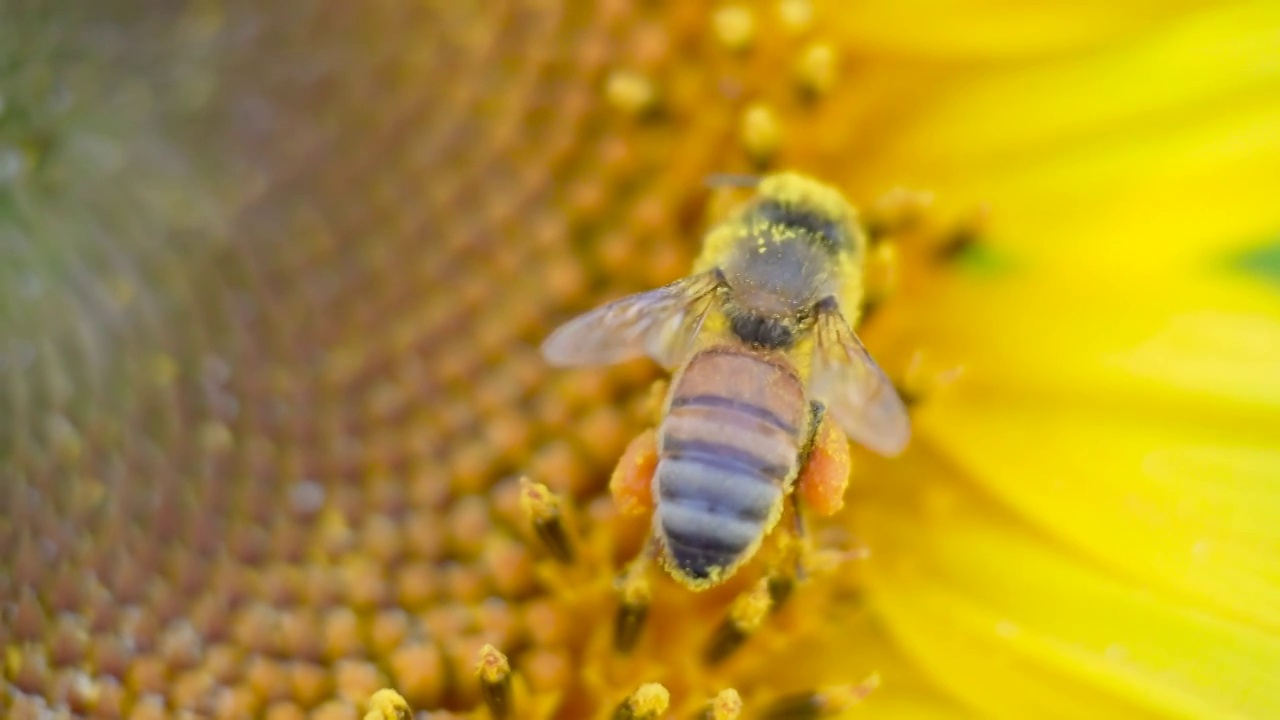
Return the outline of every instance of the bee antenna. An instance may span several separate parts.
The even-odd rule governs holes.
[[[737,173],[710,173],[704,179],[704,186],[711,188],[736,187],[752,188],[758,186],[761,180],[761,176],[755,174]]]

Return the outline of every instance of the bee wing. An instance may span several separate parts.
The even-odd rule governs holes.
[[[717,269],[680,280],[656,289],[624,297],[576,317],[555,330],[542,345],[542,354],[552,364],[562,366],[607,365],[647,354],[668,369],[674,367],[688,350],[691,342],[700,329],[715,292],[724,280]]]
[[[875,362],[833,302],[828,302],[820,306],[815,327],[815,343],[811,383],[812,392],[826,407],[846,434],[861,444],[882,455],[895,456],[902,452],[910,438],[910,423],[906,409],[893,384]]]

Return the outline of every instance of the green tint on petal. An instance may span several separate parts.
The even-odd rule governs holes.
[[[1238,254],[1230,260],[1230,266],[1235,269],[1260,278],[1280,287],[1280,240],[1274,240],[1270,242]]]
[[[962,249],[954,259],[956,267],[962,271],[977,277],[989,277],[998,276],[1016,269],[1015,261],[1006,250],[994,247],[979,241]]]

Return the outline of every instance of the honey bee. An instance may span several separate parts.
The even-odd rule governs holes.
[[[648,355],[673,374],[657,427],[634,440],[614,474],[614,492],[633,505],[653,507],[651,539],[662,549],[663,566],[680,583],[698,591],[724,582],[754,554],[782,516],[785,498],[798,488],[803,499],[827,514],[839,508],[848,474],[847,440],[830,422],[860,444],[887,457],[901,453],[910,438],[910,424],[902,399],[853,331],[862,301],[866,241],[853,207],[835,189],[798,173],[777,173],[759,178],[754,197],[708,231],[691,275],[660,288],[624,297],[574,318],[555,331],[541,346],[545,359],[557,366],[603,365]]]

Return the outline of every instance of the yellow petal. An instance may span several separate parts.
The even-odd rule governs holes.
[[[919,434],[999,499],[1052,534],[1091,554],[1098,561],[1169,592],[1195,598],[1206,607],[1280,632],[1280,499],[1271,488],[1280,473],[1280,430],[1209,422],[1203,417],[1119,408],[1098,400],[1048,406],[999,399],[983,402],[971,397],[964,406],[938,401],[919,416]]]
[[[1196,718],[1271,717],[1280,712],[1280,686],[1271,680],[1280,663],[1280,638],[1248,624],[1220,618],[1145,585],[1122,582],[1047,542],[984,500],[938,458],[919,451],[910,461],[904,488],[869,487],[858,507],[859,526],[878,552],[869,564],[870,601],[902,644],[942,686],[989,717],[1020,718]],[[1034,484],[1034,476],[1024,472],[1023,480]]]
[[[995,209],[991,241],[1068,268],[1140,266],[1149,271],[1201,262],[1231,248],[1254,243],[1280,226],[1280,203],[1274,202],[1271,180],[1280,170],[1280,56],[1273,51],[1280,39],[1280,7],[1273,3],[1232,3],[1213,6],[1153,27],[1142,35],[1086,55],[1072,54],[1036,63],[998,64],[946,73],[872,62],[864,85],[878,91],[882,75],[908,87],[884,94],[879,115],[851,116],[843,127],[852,129],[832,144],[867,141],[858,147],[859,163],[840,167],[843,178],[867,196],[887,179],[931,190],[951,208],[989,201]]]
[[[926,314],[924,335],[952,353],[962,353],[967,375],[952,391],[924,404],[917,418],[918,443],[932,443],[1003,502],[1102,562],[1154,584],[1196,598],[1214,609],[1280,630],[1280,500],[1271,488],[1280,468],[1280,300],[1272,293],[1234,283],[1187,282],[1175,286],[1147,285],[1143,294],[1125,293],[1122,278],[1104,277],[1074,284],[1029,276],[987,284],[987,293],[945,292],[938,305],[956,313],[949,318]],[[983,323],[956,322],[956,318],[996,318]]]
[[[965,382],[981,403],[998,394],[1007,400],[1023,398],[1046,405],[1082,395],[1107,408],[1160,409],[1175,405],[1194,413],[1242,413],[1255,416],[1247,422],[1255,426],[1280,412],[1280,296],[1264,284],[1222,271],[1213,276],[1165,273],[1163,280],[1145,279],[1138,268],[1078,273],[1041,271],[936,284],[919,290],[921,308],[909,329],[911,337],[928,339],[930,348],[965,365]]]
[[[829,20],[832,26],[853,45],[867,52],[945,58],[950,60],[999,58],[1041,55],[1083,48],[1105,42],[1195,5],[1187,2],[1151,3],[1120,3],[1097,0],[1052,6],[1037,4],[976,2],[942,3],[933,0],[911,0],[906,2],[860,3],[831,3],[840,11],[831,13]]]

